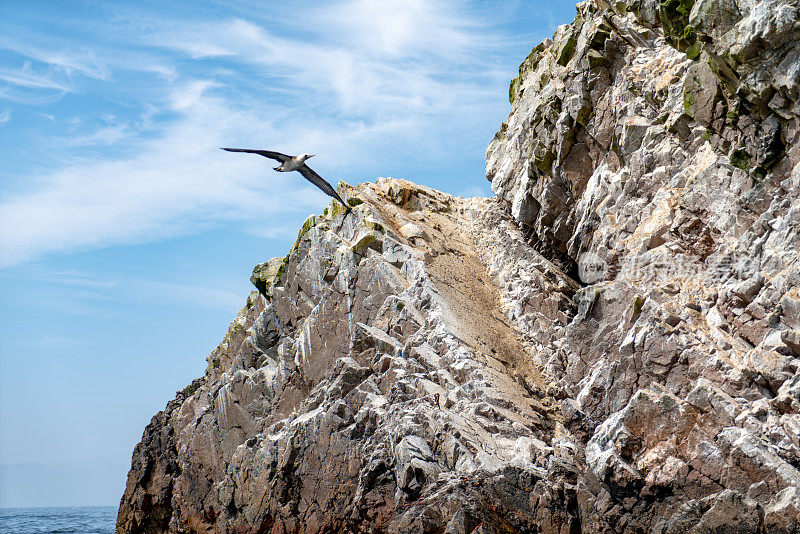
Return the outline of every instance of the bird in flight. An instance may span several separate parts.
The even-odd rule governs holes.
[[[233,152],[241,152],[257,154],[281,162],[279,166],[273,169],[280,172],[285,172],[298,171],[305,178],[325,193],[341,203],[345,207],[346,213],[352,210],[339,195],[331,185],[312,169],[305,164],[306,160],[314,156],[314,154],[303,154],[296,156],[290,156],[277,152],[253,149],[229,148],[222,148],[222,150]]]

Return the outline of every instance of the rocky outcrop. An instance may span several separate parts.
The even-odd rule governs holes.
[[[565,497],[577,471],[576,444],[561,423],[560,408],[536,362],[537,341],[523,336],[513,316],[511,294],[529,326],[565,327],[574,314],[577,284],[529,247],[496,200],[458,198],[403,181],[390,179],[339,190],[354,208],[350,215],[332,205],[322,216],[309,218],[289,255],[256,267],[253,281],[262,291],[253,293],[219,347],[209,356],[207,373],[154,418],[136,452],[119,516],[118,532],[186,531],[297,532],[449,529],[453,532],[472,532],[482,522],[485,528],[530,530],[549,523],[555,532],[577,528],[577,500]]]
[[[585,530],[797,532],[796,507],[800,465],[797,400],[800,278],[800,165],[798,85],[800,81],[800,5],[789,1],[668,0],[628,0],[611,4],[601,1],[580,4],[574,25],[560,27],[552,39],[535,48],[510,86],[511,114],[487,150],[487,176],[532,246],[585,284],[575,297],[581,308],[562,338],[544,348],[546,371],[563,398],[565,425],[579,424],[586,464],[576,489]]]
[[[257,288],[208,360],[207,374],[179,393],[150,423],[136,448],[117,523],[117,532],[749,532],[800,532],[800,168],[798,84],[800,80],[800,5],[789,0],[596,0],[579,4],[577,20],[534,49],[510,85],[511,114],[487,149],[487,176],[498,199],[461,199],[398,179],[338,188],[353,212],[332,203],[322,215],[308,218],[288,255],[257,265],[251,280]]]

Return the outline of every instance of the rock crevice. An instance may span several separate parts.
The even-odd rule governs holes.
[[[800,7],[794,0],[592,0],[577,5],[577,19],[531,51],[509,88],[511,112],[486,151],[486,173],[497,199],[459,198],[399,179],[338,187],[353,213],[335,204],[306,220],[289,254],[258,265],[251,278],[256,287],[218,347],[208,357],[208,369],[153,418],[136,450],[118,515],[117,532],[757,532],[800,532],[800,119]]]

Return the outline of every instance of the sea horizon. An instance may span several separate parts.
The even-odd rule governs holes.
[[[78,506],[47,506],[25,507],[0,507],[0,530],[5,534],[100,534],[113,533],[116,522],[117,505],[80,505]]]
[[[0,510],[9,510],[32,509],[64,508],[118,508],[118,504],[94,504],[92,505],[46,505],[24,506],[14,506],[0,505]]]

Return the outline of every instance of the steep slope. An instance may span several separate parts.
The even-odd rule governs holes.
[[[257,288],[208,360],[207,374],[182,391],[153,419],[136,448],[117,523],[117,532],[766,532],[800,532],[800,149],[799,145],[800,5],[791,0],[596,0],[579,4],[577,19],[533,50],[510,87],[511,113],[488,148],[486,171],[498,199],[457,198],[398,179],[338,189],[354,210],[350,215],[332,203],[323,215],[308,218],[289,254],[257,266],[252,279]]]
[[[564,500],[561,477],[554,487],[544,482],[552,463],[575,472],[574,446],[559,423],[557,406],[535,361],[535,346],[520,335],[507,300],[502,299],[501,281],[522,289],[535,303],[537,322],[564,327],[574,311],[571,297],[578,285],[524,244],[522,236],[493,199],[460,199],[403,181],[390,179],[340,190],[354,208],[349,216],[333,206],[322,216],[309,218],[290,254],[258,267],[253,278],[264,294],[253,293],[224,340],[210,356],[208,370],[152,421],[136,451],[118,522],[118,532],[185,531],[317,531],[434,530],[448,524],[459,531],[470,531],[481,522],[499,528],[536,528],[535,508],[546,508],[556,529],[574,522],[574,500]]]
[[[800,353],[800,191],[800,166],[798,85],[800,78],[800,6],[794,1],[700,0],[626,0],[609,5],[601,0],[580,4],[574,25],[560,27],[553,38],[533,50],[510,87],[511,114],[487,150],[487,174],[497,195],[505,200],[531,245],[588,285],[575,296],[583,310],[568,327],[566,338],[548,345],[546,371],[566,397],[570,417],[585,430],[586,471],[579,487],[582,523],[590,530],[687,531],[691,525],[703,533],[724,524],[738,532],[798,530],[800,502],[800,434],[798,357]]]

